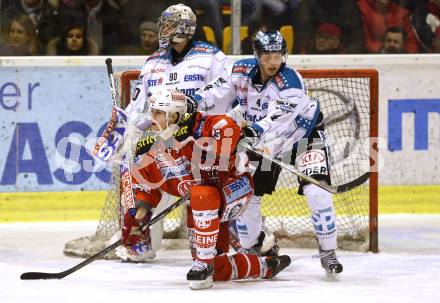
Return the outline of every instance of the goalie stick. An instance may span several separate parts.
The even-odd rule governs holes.
[[[130,167],[130,162],[133,157],[127,154],[123,158],[120,167],[121,188],[122,194],[121,193],[123,211],[121,213],[121,220],[123,220],[122,215],[124,213],[129,209],[134,207],[134,198],[132,188],[131,176]],[[107,58],[105,62],[107,67],[107,71],[109,79],[110,88],[112,96],[113,108],[117,105],[117,97],[115,85],[115,82],[112,65],[112,58]],[[131,141],[126,143],[131,144]]]
[[[117,94],[116,96],[115,82],[112,65],[112,60],[111,58],[107,58],[105,62],[107,67],[108,76],[109,76],[110,87],[112,95],[113,106],[116,106]]]
[[[60,272],[56,273],[34,272],[27,272],[23,273],[20,277],[21,280],[26,280],[49,279],[61,279],[73,273],[105,255],[120,245],[123,241],[119,240],[84,261],[73,267],[67,270]],[[141,225],[141,229],[144,228],[149,227],[166,216],[169,213],[184,203],[188,199],[188,195],[180,198],[174,203],[156,216],[151,220],[142,226]]]
[[[246,146],[247,150],[261,157],[266,160],[270,161],[283,169],[284,169],[311,183],[316,185],[321,188],[333,194],[337,194],[345,192],[353,189],[361,185],[368,180],[370,175],[370,171],[365,173],[356,179],[347,183],[337,186],[333,186],[325,184],[309,176],[304,174],[291,165],[285,163],[275,158],[270,157],[254,149],[250,146]]]

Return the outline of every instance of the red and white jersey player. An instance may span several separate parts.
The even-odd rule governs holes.
[[[151,210],[158,205],[163,192],[176,196],[188,198],[189,202],[187,216],[188,237],[194,262],[187,276],[191,289],[210,288],[215,280],[224,280],[254,278],[272,278],[291,263],[289,256],[264,257],[248,254],[235,254],[228,257],[229,241],[228,221],[237,217],[246,206],[253,194],[253,183],[251,175],[243,169],[237,169],[236,151],[241,135],[240,127],[227,115],[207,115],[200,112],[186,113],[185,94],[176,91],[158,90],[149,99],[148,115],[153,122],[151,130],[145,133],[137,145],[135,161],[131,169],[134,194],[136,207],[125,214],[122,241],[128,258],[134,261],[149,244],[149,231],[138,228],[151,219]]]

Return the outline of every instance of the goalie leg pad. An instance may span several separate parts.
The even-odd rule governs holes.
[[[151,226],[150,230],[151,240],[151,244],[153,252],[155,252],[160,249],[163,236],[164,226],[164,219],[162,219]],[[172,204],[175,200],[174,196],[172,196],[162,191],[162,193],[161,191],[162,197],[157,207],[153,209],[153,217],[160,213]]]
[[[307,199],[308,204],[312,212],[312,221],[319,244],[322,250],[334,250],[337,246],[337,238],[336,217],[332,198],[332,194],[321,188],[313,184],[304,185],[304,193]]]
[[[192,212],[194,227],[194,239],[196,250],[196,259],[209,263],[212,263],[216,253],[216,247],[219,230],[219,210],[221,203],[221,196],[219,191],[215,186],[198,185],[191,187],[190,202]]]
[[[261,201],[262,197],[258,196],[253,196],[249,202],[247,207],[236,220],[236,224],[241,247],[249,249],[253,246],[258,243],[258,238],[262,229],[263,224],[261,212]]]

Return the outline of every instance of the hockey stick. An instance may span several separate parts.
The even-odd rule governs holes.
[[[123,241],[119,240],[109,246],[75,266],[67,270],[60,272],[56,273],[34,272],[27,272],[23,273],[20,277],[21,280],[51,279],[61,279],[73,273],[96,260],[105,255],[119,246]],[[166,216],[168,214],[181,205],[189,198],[185,196],[180,198],[173,204],[160,213],[151,220],[145,224],[140,227],[142,228],[149,227]]]
[[[284,169],[311,183],[316,185],[321,188],[331,193],[336,194],[345,192],[357,187],[361,185],[368,180],[369,176],[370,176],[370,172],[365,173],[356,179],[347,183],[338,186],[334,186],[328,185],[317,180],[309,176],[304,174],[291,165],[289,165],[275,158],[270,157],[258,151],[253,149],[250,145],[246,145],[247,150],[264,159],[270,161],[283,169]]]
[[[132,188],[130,165],[131,158],[133,158],[131,154],[127,159],[127,155],[124,156],[120,165],[121,180],[122,188],[123,206],[122,204],[123,210],[123,214],[129,209],[134,207],[134,198]],[[112,58],[107,58],[105,62],[107,67],[107,71],[109,79],[110,88],[112,96],[113,107],[115,107],[117,103],[117,97],[115,85],[115,82],[112,65]],[[129,141],[128,144],[132,144]]]
[[[105,62],[107,67],[108,76],[109,76],[110,87],[112,95],[113,107],[114,105],[115,107],[117,98],[115,86],[115,81],[113,73],[112,63],[112,59],[111,58],[107,58]]]

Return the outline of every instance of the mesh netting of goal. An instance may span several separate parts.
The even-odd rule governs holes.
[[[346,193],[338,194],[333,197],[337,214],[338,244],[339,249],[378,252],[377,225],[377,173],[370,169],[376,164],[371,155],[377,154],[377,145],[373,142],[378,135],[377,103],[378,99],[378,74],[376,70],[340,70],[299,70],[311,95],[318,99],[325,118],[326,132],[329,142],[332,185],[340,185],[354,180],[367,171],[371,172],[368,182]],[[309,209],[304,197],[297,194],[298,184],[296,176],[282,170],[275,193],[263,197],[262,210],[265,221],[265,227],[276,234],[281,247],[299,247],[308,248],[317,246]],[[113,168],[111,183],[95,234],[66,242],[64,252],[69,255],[87,257],[103,249],[112,235],[120,230],[119,168]],[[139,75],[139,71],[126,71],[115,76],[117,89],[121,102],[120,106],[125,108],[129,102]],[[186,233],[182,232],[182,207],[165,217],[164,238],[184,237]],[[114,254],[107,257],[113,258]]]

